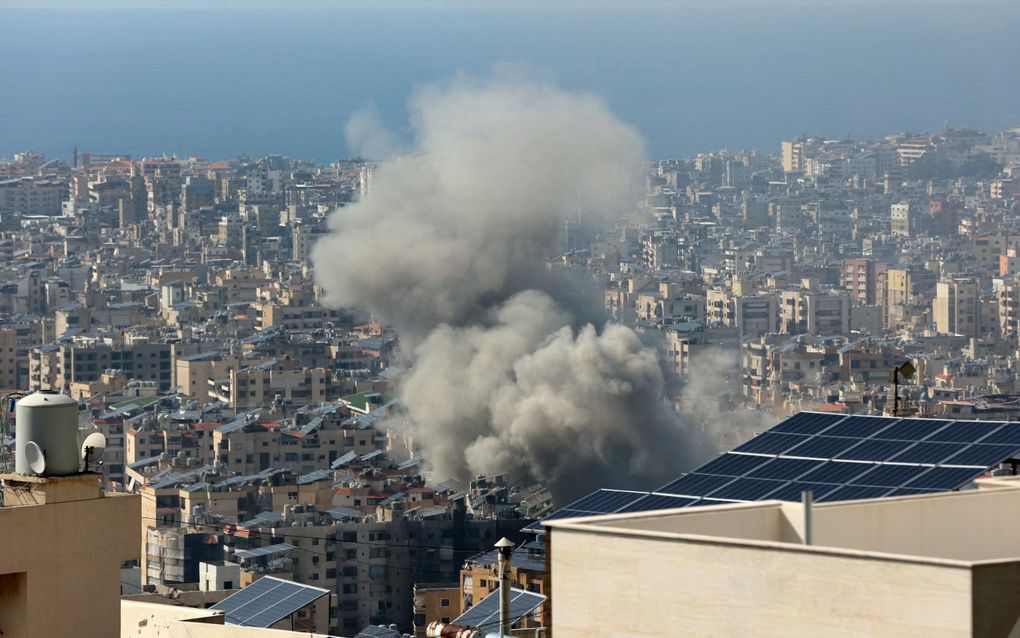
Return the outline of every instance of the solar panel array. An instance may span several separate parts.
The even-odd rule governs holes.
[[[1001,463],[1020,455],[1020,423],[860,416],[804,412],[790,418],[706,464],[651,493],[601,489],[546,517],[543,521],[600,514],[634,512],[761,500],[799,500],[804,491],[811,491],[815,501],[822,502],[930,493],[959,489]],[[540,530],[539,523],[525,529]]]
[[[270,555],[284,552],[295,549],[295,546],[287,543],[280,543],[247,550],[240,550],[235,552],[235,557],[244,559]]]
[[[500,591],[496,590],[453,621],[452,624],[473,628],[490,629],[494,631],[498,629],[499,619]],[[511,620],[514,624],[532,612],[545,602],[546,596],[516,588],[511,588]]]
[[[329,594],[329,590],[314,587],[272,577],[267,575],[216,604],[211,608],[224,611],[226,624],[254,627],[266,628],[287,617],[320,598]]]

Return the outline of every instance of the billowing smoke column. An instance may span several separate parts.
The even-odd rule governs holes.
[[[380,163],[368,198],[333,214],[330,233],[316,244],[312,257],[316,275],[330,303],[364,308],[399,331],[403,347],[411,349],[413,366],[399,389],[418,443],[439,478],[508,471],[546,482],[559,503],[599,486],[654,488],[705,456],[707,445],[663,401],[663,377],[654,350],[644,347],[633,330],[619,325],[576,325],[579,310],[548,274],[545,260],[559,249],[565,220],[581,213],[588,219],[610,219],[633,206],[643,155],[642,141],[633,129],[614,118],[597,97],[568,93],[543,84],[500,80],[482,84],[460,81],[420,93],[410,104],[417,152]]]

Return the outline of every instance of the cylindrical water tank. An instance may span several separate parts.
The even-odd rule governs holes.
[[[15,471],[20,474],[34,474],[25,453],[25,446],[30,441],[35,442],[44,453],[45,469],[42,474],[48,476],[59,476],[79,473],[78,412],[78,403],[66,395],[50,392],[36,392],[18,401],[16,405],[16,456]]]

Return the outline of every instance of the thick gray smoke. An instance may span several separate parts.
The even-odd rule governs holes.
[[[364,308],[398,329],[405,348],[413,349],[412,364],[400,390],[417,442],[439,477],[510,471],[546,482],[559,502],[597,486],[656,487],[706,455],[706,443],[663,402],[663,376],[653,350],[642,345],[634,331],[622,326],[575,326],[578,310],[569,296],[558,294],[544,264],[559,249],[564,221],[580,214],[591,220],[610,219],[632,207],[644,151],[638,134],[612,116],[600,100],[538,84],[497,81],[480,85],[462,81],[420,93],[410,104],[417,145],[416,154],[385,161],[377,168],[368,198],[333,215],[330,234],[317,243],[312,255],[316,276],[331,303]]]
[[[565,220],[581,213],[592,219],[616,214],[636,200],[634,171],[640,170],[643,148],[637,132],[615,119],[596,97],[564,93],[548,86],[501,82],[481,86],[459,82],[419,93],[411,102],[412,120],[417,137],[417,153],[383,162],[374,173],[372,190],[364,202],[339,210],[330,221],[335,232],[317,244],[312,259],[328,300],[341,305],[359,305],[398,327],[402,334],[416,342],[443,321],[457,325],[482,316],[486,310],[524,289],[546,287],[545,260],[562,239]]]

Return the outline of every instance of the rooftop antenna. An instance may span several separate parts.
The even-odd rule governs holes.
[[[44,474],[46,467],[45,453],[35,441],[26,441],[24,449],[24,456],[30,469],[34,474],[39,475]]]
[[[892,416],[899,416],[899,380],[901,376],[906,379],[912,379],[916,373],[916,369],[910,361],[906,362],[890,371],[890,382],[892,382],[894,387],[894,400]]]
[[[83,464],[83,471],[88,473],[91,462],[95,470],[99,470],[102,466],[102,457],[105,451],[106,445],[106,438],[101,432],[95,432],[86,437],[81,446],[81,456]]]

